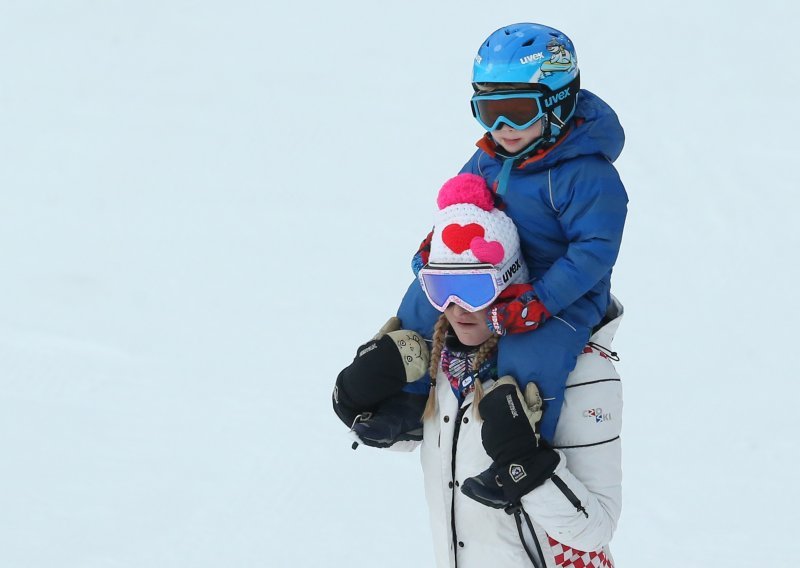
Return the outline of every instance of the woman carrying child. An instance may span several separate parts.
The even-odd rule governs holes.
[[[521,296],[530,285],[516,229],[509,217],[495,207],[493,197],[482,177],[464,173],[445,183],[438,197],[439,212],[432,232],[429,260],[419,271],[419,285],[432,306],[442,313],[435,326],[430,357],[426,343],[413,331],[404,330],[394,317],[375,339],[360,347],[353,362],[339,374],[333,396],[334,411],[359,439],[368,445],[408,450],[421,445],[421,457],[437,567],[479,568],[613,566],[609,547],[621,510],[621,383],[613,365],[611,342],[623,310],[614,300],[609,319],[593,330],[592,336],[567,381],[563,405],[551,444],[537,433],[543,405],[535,382],[527,383],[522,392],[513,377],[497,375],[497,337],[486,324],[487,314],[494,304]],[[429,396],[413,395],[404,388],[427,374],[431,376]],[[425,407],[422,432],[412,428]],[[375,431],[386,432],[388,427],[393,435],[374,436]]]

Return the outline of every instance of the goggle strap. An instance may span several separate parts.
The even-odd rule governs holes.
[[[553,109],[568,103],[572,105],[572,111],[569,113],[571,117],[574,111],[575,103],[580,86],[580,75],[578,74],[575,78],[562,88],[552,93],[551,97],[556,97],[562,92],[567,91],[569,95],[551,105],[551,107],[546,110],[547,115],[554,121],[559,128],[563,128],[567,122],[554,114]],[[545,101],[549,100],[549,97],[545,99]]]

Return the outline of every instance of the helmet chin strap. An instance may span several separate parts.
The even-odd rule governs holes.
[[[552,122],[556,124],[556,125],[561,131],[565,127],[566,123],[562,121],[559,117],[554,114],[554,112],[547,113],[549,114],[547,115],[552,115]]]

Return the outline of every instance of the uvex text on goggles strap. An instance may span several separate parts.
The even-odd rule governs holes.
[[[431,304],[440,311],[444,311],[452,301],[468,311],[478,311],[490,305],[508,285],[516,272],[521,268],[521,261],[519,255],[515,255],[499,269],[487,264],[428,264],[420,270],[418,279]]]

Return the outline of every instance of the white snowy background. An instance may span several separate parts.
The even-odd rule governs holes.
[[[623,516],[612,545],[619,567],[790,566],[797,532],[798,378],[795,331],[798,317],[798,137],[798,5],[790,2],[509,2],[246,1],[2,0],[0,12],[0,568],[312,567],[433,566],[418,455],[352,449],[328,396],[337,372],[395,309],[411,277],[408,259],[431,224],[436,190],[466,162],[481,131],[468,111],[470,63],[481,40],[499,26],[517,21],[539,21],[563,29],[577,45],[583,85],[615,107],[627,132],[627,146],[617,165],[631,197],[628,226],[612,286],[628,312],[616,339],[625,391]]]

